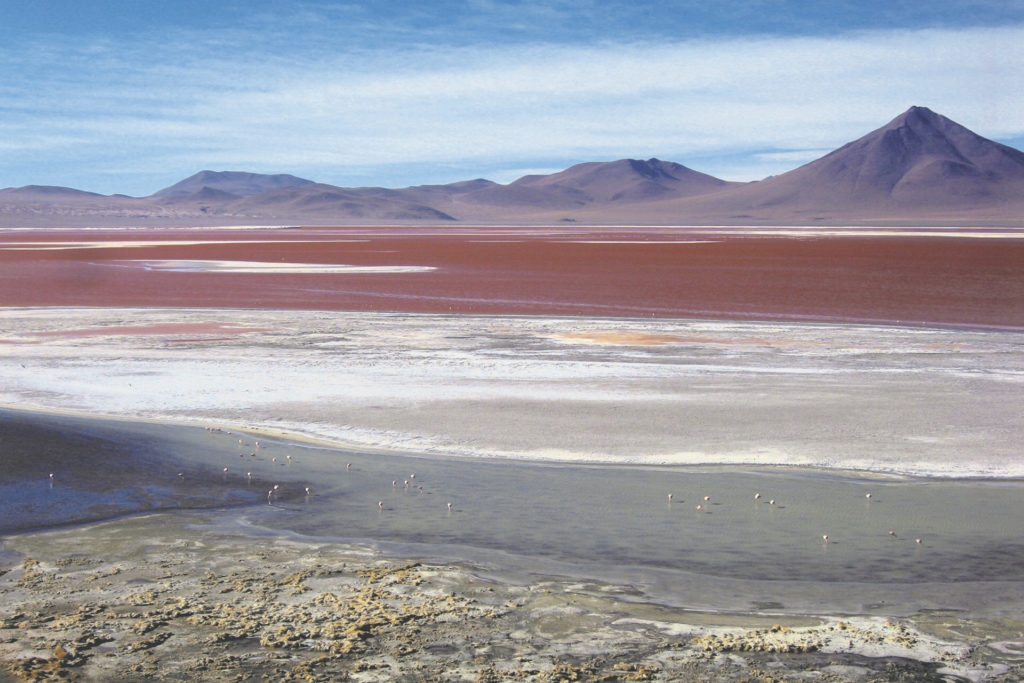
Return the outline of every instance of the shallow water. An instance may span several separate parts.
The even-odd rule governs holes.
[[[54,490],[35,480],[21,482],[22,491],[37,493],[28,506],[5,508],[6,522],[16,515],[34,527],[57,523],[44,511],[47,499],[78,500],[110,517],[154,508],[147,492],[160,494],[160,507],[213,507],[240,502],[240,491],[260,504],[219,509],[216,526],[247,534],[290,534],[317,542],[360,541],[397,555],[470,562],[505,577],[553,574],[625,584],[650,599],[699,608],[896,613],[928,609],[1010,610],[1019,608],[1024,594],[1024,544],[1019,535],[1019,521],[1024,519],[1024,482],[903,479],[806,470],[568,465],[414,457],[361,453],[266,439],[189,427],[63,418],[36,418],[39,422],[120,447],[132,464],[157,456],[167,465],[156,469],[122,466],[105,469],[103,480],[75,482],[66,468]],[[93,469],[117,449],[83,449],[78,467]],[[266,493],[277,484],[271,506]],[[185,481],[174,473],[186,466]],[[30,464],[45,471],[47,461]]]
[[[286,506],[292,514],[267,515],[262,509],[254,522],[307,535],[463,545],[554,559],[664,568],[738,579],[902,582],[998,580],[1024,581],[1024,546],[1016,524],[1024,517],[1024,485],[1004,482],[883,480],[814,472],[637,467],[557,466],[524,463],[456,461],[304,451],[297,452],[289,477],[307,469],[317,494]],[[353,464],[346,470],[339,457]]]

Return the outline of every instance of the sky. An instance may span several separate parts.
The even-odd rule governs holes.
[[[1024,0],[744,0],[638,0],[435,0],[428,2],[229,0],[20,0],[0,5],[0,187],[56,184],[106,194],[148,195],[203,169],[285,173],[335,185],[399,187],[479,178],[507,183],[526,173],[552,173],[578,162],[657,157],[729,180],[754,180],[790,170],[881,126],[914,104],[928,107],[986,137],[1024,149]]]

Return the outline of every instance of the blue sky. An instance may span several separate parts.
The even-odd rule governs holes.
[[[446,0],[407,3],[129,0],[18,0],[0,8],[0,187],[41,184],[70,186],[97,192],[147,195],[201,169],[291,173],[331,184],[400,186],[486,177],[503,183],[529,172],[551,172],[581,161],[658,157],[730,180],[750,180],[789,170],[887,122],[911,105],[925,105],[988,137],[1024,148],[1024,0],[906,1],[665,0],[661,2]]]

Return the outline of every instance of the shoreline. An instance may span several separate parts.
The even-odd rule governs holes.
[[[169,313],[180,312],[194,312],[257,315],[262,312],[332,313],[342,315],[392,316],[423,319],[442,318],[473,320],[545,320],[575,322],[599,321],[646,324],[659,321],[668,324],[728,323],[761,325],[784,324],[812,326],[853,326],[857,327],[947,331],[1024,333],[1024,325],[947,321],[828,316],[821,314],[773,314],[769,312],[749,312],[695,311],[678,314],[634,313],[561,312],[553,313],[505,312],[441,311],[394,309],[342,308],[321,309],[311,308],[269,309],[260,305],[244,306],[201,305],[99,306],[92,304],[71,305],[67,304],[49,305],[26,305],[0,306],[0,311],[19,312],[63,310],[76,311],[105,310],[131,310]],[[202,339],[204,334],[196,334],[196,339]]]
[[[889,470],[766,461],[677,461],[593,459],[570,459],[526,457],[472,453],[425,451],[413,451],[400,447],[337,439],[315,433],[264,425],[244,424],[222,421],[203,421],[172,416],[133,417],[120,414],[38,406],[22,406],[0,403],[0,413],[62,417],[146,425],[159,425],[211,429],[291,443],[295,445],[372,455],[471,462],[490,462],[558,467],[664,469],[683,469],[693,472],[776,472],[839,477],[854,480],[915,482],[923,484],[930,482],[1024,483],[1024,474],[959,473],[948,471],[911,471]]]
[[[94,526],[85,536],[61,531],[18,538],[23,564],[1,574],[0,634],[18,634],[0,643],[0,668],[19,680],[77,674],[89,681],[116,678],[223,680],[225,675],[332,680],[345,675],[371,682],[439,674],[452,679],[535,681],[562,680],[733,680],[770,675],[777,680],[805,680],[810,672],[828,673],[844,680],[876,679],[880,676],[957,675],[972,680],[1010,680],[1022,671],[1014,643],[999,638],[1014,626],[991,620],[974,621],[971,636],[952,635],[957,619],[941,614],[916,620],[854,617],[712,613],[623,600],[620,586],[537,576],[521,585],[480,574],[473,566],[381,558],[364,547],[300,543],[278,538],[252,546],[251,541],[193,527],[204,515],[176,513]]]

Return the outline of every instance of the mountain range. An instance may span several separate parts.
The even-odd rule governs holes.
[[[589,224],[728,225],[942,224],[1015,226],[1024,224],[1024,152],[987,139],[926,108],[914,106],[880,128],[794,170],[756,182],[728,182],[672,162],[655,159],[581,163],[551,175],[528,175],[505,185],[482,179],[395,189],[375,187],[342,188],[284,174],[203,171],[146,197],[106,196],[68,188],[40,186],[0,189],[0,226],[64,226],[408,223],[554,224],[565,221]]]

